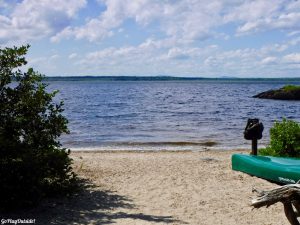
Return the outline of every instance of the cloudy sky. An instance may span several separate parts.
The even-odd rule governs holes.
[[[31,47],[28,56],[29,65],[47,76],[94,75],[163,75],[203,77],[235,76],[240,77],[300,77],[300,1],[294,0],[22,0],[0,0],[0,44],[1,48],[8,46],[30,43]]]

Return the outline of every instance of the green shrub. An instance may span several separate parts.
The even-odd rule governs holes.
[[[69,151],[61,147],[60,143],[57,139],[63,133],[68,133],[67,124],[67,119],[62,115],[63,109],[63,102],[54,102],[53,98],[57,92],[47,93],[46,86],[42,81],[43,76],[30,68],[26,72],[22,72],[19,68],[26,65],[25,55],[29,46],[0,49],[0,184],[0,209],[6,209],[37,204],[43,197],[60,193],[69,193],[76,184],[76,175],[72,172],[71,161],[69,157]]]
[[[283,87],[283,90],[288,91],[297,91],[298,90],[299,91],[300,90],[300,86],[292,85],[287,85]]]
[[[296,122],[291,120],[283,119],[283,121],[281,122],[275,122],[273,127],[270,130],[270,138],[271,138],[269,146],[268,146],[264,149],[260,149],[259,153],[262,155],[283,156],[295,157],[299,157],[300,155],[300,124]]]

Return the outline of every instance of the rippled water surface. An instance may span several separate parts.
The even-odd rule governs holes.
[[[265,100],[252,98],[255,94],[263,91],[280,87],[288,83],[300,84],[300,82],[266,81],[213,80],[193,81],[108,81],[93,80],[89,81],[49,81],[49,89],[59,89],[60,93],[57,97],[65,102],[65,114],[69,121],[70,134],[62,137],[63,146],[73,149],[105,149],[109,150],[116,149],[159,150],[163,149],[172,150],[201,150],[208,148],[228,149],[237,148],[250,148],[251,142],[243,140],[243,132],[248,118],[259,118],[263,123],[265,127],[263,139],[259,141],[259,145],[266,145],[269,141],[269,129],[275,120],[279,120],[283,117],[300,121],[300,102],[290,101]]]

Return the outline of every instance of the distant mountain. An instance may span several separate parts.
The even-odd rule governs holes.
[[[162,76],[66,76],[60,77],[56,76],[58,77],[45,77],[45,80],[52,81],[62,81],[66,80],[71,81],[95,80],[110,81],[171,81],[196,80],[201,80],[206,79],[208,78],[192,77],[182,77]]]
[[[230,76],[221,76],[220,79],[240,79],[238,77]]]

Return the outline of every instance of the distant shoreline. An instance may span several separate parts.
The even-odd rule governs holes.
[[[263,81],[261,82],[269,81],[273,81],[271,82],[278,81],[283,81],[300,82],[300,77],[298,78],[249,78],[227,77],[208,78],[204,77],[185,77],[165,76],[46,76],[43,80],[50,81],[88,81],[92,80],[103,81],[240,81]]]

